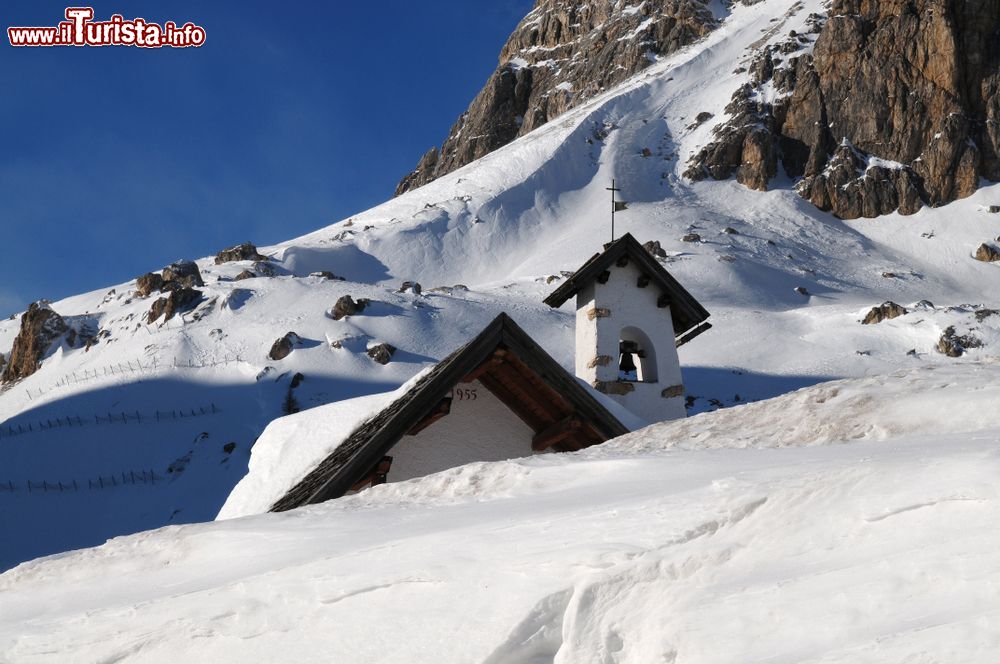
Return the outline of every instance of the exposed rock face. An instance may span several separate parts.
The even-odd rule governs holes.
[[[403,178],[396,190],[397,195],[420,186],[481,157],[544,124],[591,97],[644,69],[660,55],[671,53],[705,35],[717,24],[705,0],[650,0],[630,4],[613,0],[537,0],[534,9],[521,21],[502,50],[498,68],[452,129],[440,150],[433,148],[422,157],[415,170]]]
[[[295,345],[300,342],[300,338],[295,332],[288,332],[282,337],[275,341],[270,350],[267,356],[272,360],[279,361],[287,357],[292,351]]]
[[[3,372],[0,376],[0,383],[10,383],[32,375],[41,365],[41,361],[51,345],[68,330],[68,326],[61,316],[45,304],[33,303],[22,316],[20,330],[14,341],[8,362],[4,366]]]
[[[387,365],[390,361],[397,349],[391,345],[386,343],[382,343],[368,348],[367,352],[368,356],[381,365]]]
[[[234,281],[239,281],[248,279],[257,278],[258,275],[256,273],[249,270],[243,270],[238,274],[234,277]]]
[[[181,260],[173,263],[162,270],[162,277],[164,282],[173,282],[183,287],[191,288],[204,286],[200,271],[194,262],[186,260]]]
[[[893,302],[889,301],[879,306],[873,308],[862,321],[862,324],[868,325],[881,323],[886,320],[890,320],[907,314],[908,312],[905,308]]]
[[[267,257],[259,254],[255,245],[249,242],[247,242],[223,250],[216,255],[215,260],[216,265],[230,262],[246,260],[261,261],[267,260]]]
[[[201,292],[192,288],[181,286],[176,286],[166,291],[167,295],[154,301],[147,315],[147,323],[152,324],[162,316],[164,323],[172,319],[177,313],[189,308],[199,301],[202,296]]]
[[[977,0],[833,0],[828,20],[817,17],[811,22],[813,34],[819,32],[812,54],[783,58],[809,39],[800,34],[759,54],[750,68],[751,83],[737,91],[728,109],[730,121],[716,128],[716,140],[694,157],[687,174],[691,179],[735,177],[750,188],[766,189],[780,162],[790,177],[803,177],[798,192],[819,207],[843,218],[872,217],[898,210],[907,215],[926,205],[938,206],[972,194],[981,178],[1000,180],[1000,52],[994,38],[1000,28],[1000,3]],[[780,94],[774,104],[761,103],[755,92],[767,82]]]

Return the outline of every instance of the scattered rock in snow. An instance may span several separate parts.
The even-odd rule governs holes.
[[[701,236],[697,233],[690,233],[685,235],[680,239],[684,242],[693,243],[697,242],[701,242]]]
[[[329,271],[317,271],[309,274],[310,277],[315,277],[324,279],[329,280],[344,281],[347,280],[343,277],[338,276],[333,273]]]
[[[1000,311],[992,309],[982,309],[975,312],[975,317],[978,322],[983,322],[987,318],[996,315],[1000,315]]]
[[[561,280],[562,277],[561,277],[557,275],[550,275],[545,278],[545,283],[548,284],[552,284],[553,282]]]
[[[356,301],[349,295],[345,295],[338,299],[330,313],[333,320],[340,320],[346,317],[360,313],[364,310],[369,302],[367,299],[360,299]]]
[[[20,330],[14,341],[8,360],[0,377],[0,383],[10,383],[34,374],[41,365],[41,361],[51,345],[69,329],[65,320],[44,302],[37,302],[31,304],[26,312],[22,315]]]
[[[1000,205],[990,205],[988,209],[989,213],[994,214],[1000,213]]]
[[[193,450],[190,450],[184,455],[176,459],[170,464],[166,470],[167,474],[178,475],[182,474],[192,459],[193,454]]]
[[[253,263],[253,270],[258,276],[265,277],[273,277],[277,275],[277,271],[274,266],[269,263],[261,261]]]
[[[276,340],[269,351],[268,356],[271,360],[279,361],[287,357],[292,351],[295,345],[301,342],[300,336],[293,332],[288,332],[282,337]]]
[[[152,293],[160,291],[164,282],[163,277],[157,273],[150,272],[141,276],[136,279],[136,294],[141,297],[146,297]]]
[[[977,250],[975,254],[975,259],[984,262],[995,262],[1000,261],[1000,249],[992,245],[984,243]]]
[[[931,311],[935,310],[934,304],[928,300],[922,300],[913,305],[913,308],[926,311]]]
[[[882,272],[881,275],[882,278],[891,279],[899,278],[897,274],[893,272]]]
[[[872,308],[862,321],[864,325],[878,324],[886,320],[890,320],[908,314],[908,310],[901,306],[891,301],[887,301],[881,305]]]
[[[220,251],[215,258],[215,264],[219,265],[224,263],[245,260],[264,261],[268,258],[259,254],[255,245],[249,242],[246,242]]]
[[[692,130],[695,129],[714,117],[714,114],[704,111],[697,114],[694,122],[687,127],[688,130]]]
[[[666,258],[666,252],[662,247],[660,242],[651,240],[644,243],[643,248],[649,253],[655,257],[660,258]]]
[[[367,353],[369,357],[379,364],[386,365],[390,362],[392,357],[397,349],[392,345],[385,343],[381,343],[368,348]]]
[[[418,282],[410,281],[404,281],[398,291],[399,293],[403,293],[408,291],[412,291],[415,295],[420,295],[422,291],[422,287]]]
[[[235,450],[236,446],[236,442],[229,442],[223,445],[223,450],[226,455],[230,455]]]
[[[305,377],[301,372],[294,374],[289,386],[293,389],[297,388],[304,381]]]
[[[970,334],[958,336],[954,326],[949,326],[943,333],[937,344],[937,348],[938,352],[953,358],[961,357],[967,350],[982,347],[983,345],[982,341],[976,337]]]
[[[168,321],[177,313],[189,307],[201,299],[201,292],[193,288],[187,287],[173,287],[165,297],[158,298],[152,305],[147,315],[147,323],[151,324],[164,315],[164,323]]]
[[[800,295],[805,296],[809,296],[810,294],[808,290],[804,287],[800,286],[794,289],[795,292]]]
[[[644,147],[640,153],[643,158],[647,158],[652,156],[652,152],[648,147]]]
[[[183,287],[191,288],[204,286],[204,282],[197,266],[194,262],[187,260],[179,260],[162,269],[162,277],[164,282],[173,282]]]
[[[726,227],[723,229],[723,233],[731,235],[738,235],[739,231],[732,227]]]
[[[249,270],[244,270],[234,277],[234,281],[239,281],[248,279],[257,278],[258,275],[256,273]]]

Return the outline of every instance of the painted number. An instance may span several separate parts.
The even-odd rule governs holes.
[[[477,392],[475,388],[460,388],[455,390],[455,397],[460,401],[475,401],[477,398]]]

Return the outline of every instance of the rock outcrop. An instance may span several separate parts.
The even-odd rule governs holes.
[[[68,326],[63,318],[46,304],[33,302],[22,316],[20,330],[13,343],[12,350],[0,376],[0,383],[10,383],[22,379],[35,373],[41,365],[41,361],[52,344],[68,330]]]
[[[380,365],[388,365],[397,349],[392,345],[385,343],[382,343],[372,346],[367,349],[367,355]]]
[[[939,340],[937,347],[938,352],[950,357],[957,358],[963,356],[968,349],[980,348],[984,345],[980,339],[970,334],[964,335],[958,335],[954,326],[949,326],[943,333]]]
[[[415,170],[403,178],[396,190],[397,196],[470,163],[544,124],[600,92],[641,71],[660,56],[671,53],[707,34],[717,23],[706,0],[651,0],[629,3],[606,0],[537,0],[534,9],[521,21],[502,50],[498,68],[453,127],[441,148],[428,151],[420,160]]]
[[[166,267],[162,271],[162,278],[164,282],[172,282],[186,288],[203,287],[204,283],[198,267],[193,261],[185,260],[181,260],[173,263]]]
[[[356,302],[350,295],[346,295],[339,298],[330,312],[330,317],[334,320],[340,320],[346,317],[362,312],[368,304],[370,300],[359,298]]]
[[[902,316],[908,313],[907,309],[891,301],[887,301],[881,305],[872,308],[862,321],[862,324],[869,325],[876,324]]]
[[[995,262],[1000,261],[1000,249],[993,245],[984,243],[977,250],[974,256],[977,260],[984,262]]]
[[[249,242],[246,242],[220,251],[215,258],[215,264],[218,265],[229,262],[248,260],[257,261],[266,261],[268,257],[259,254],[255,245]]]
[[[138,277],[136,281],[136,294],[141,297],[146,297],[155,292],[159,292],[164,284],[164,280],[160,274],[150,272]]]
[[[164,288],[166,295],[154,301],[147,315],[147,323],[152,324],[162,316],[164,323],[170,320],[178,313],[190,308],[202,299],[202,292],[190,287],[177,285],[177,282],[169,282],[174,286]]]
[[[828,21],[818,15],[809,22],[816,41],[813,53],[793,54],[813,37],[792,33],[784,43],[764,48],[749,69],[750,82],[737,92],[727,110],[730,120],[715,128],[715,140],[692,159],[687,175],[693,179],[735,177],[753,189],[766,189],[780,164],[791,178],[802,178],[797,191],[817,206],[844,218],[871,217],[896,211],[909,215],[925,205],[939,206],[974,193],[980,178],[1000,180],[1000,52],[994,38],[1000,28],[1000,4],[982,1],[936,0],[832,0]],[[777,92],[767,104],[758,93],[766,84]]]
[[[288,332],[282,337],[276,340],[269,351],[268,356],[271,360],[279,361],[290,355],[295,346],[300,342],[300,337],[294,332]]]

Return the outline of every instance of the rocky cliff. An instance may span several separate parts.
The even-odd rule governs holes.
[[[707,0],[651,0],[629,3],[618,0],[538,0],[533,10],[519,24],[502,50],[498,68],[453,127],[440,149],[434,148],[424,155],[413,172],[404,177],[396,189],[397,195],[422,185],[478,159],[640,71],[662,55],[673,52],[706,34],[717,23]]]
[[[33,374],[39,367],[42,359],[54,341],[67,332],[69,328],[63,318],[44,303],[33,303],[22,316],[20,330],[14,342],[9,359],[0,378],[0,383],[11,383]]]
[[[729,120],[715,128],[715,140],[693,157],[686,175],[693,179],[735,177],[752,189],[766,189],[780,166],[798,182],[798,192],[819,207],[843,218],[872,217],[893,212],[914,213],[924,205],[938,206],[972,194],[981,179],[1000,180],[1000,3],[990,0],[832,0],[828,17],[815,16],[811,35],[790,34],[785,42],[758,52],[748,72],[749,82],[736,92],[728,109]]]

